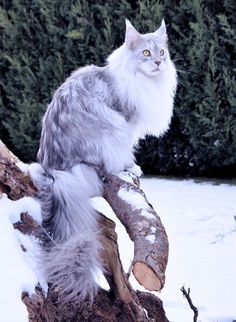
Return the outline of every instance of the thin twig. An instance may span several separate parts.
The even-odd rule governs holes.
[[[198,314],[198,309],[193,305],[190,295],[190,289],[189,287],[187,292],[184,286],[180,289],[183,294],[183,295],[187,300],[191,309],[192,309],[194,313],[193,322],[197,322]]]

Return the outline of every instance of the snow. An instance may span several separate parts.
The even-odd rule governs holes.
[[[124,270],[125,270],[127,273],[132,263],[134,250],[134,246],[132,241],[130,239],[124,227],[117,217],[116,216],[113,211],[109,204],[101,197],[96,197],[92,198],[91,202],[94,208],[100,211],[116,223],[116,230],[118,234],[118,239],[119,249],[125,250],[121,252],[120,255]]]
[[[151,233],[155,234],[154,233],[156,232],[156,228],[155,227],[151,227],[150,229]]]
[[[149,234],[151,235],[148,235],[144,238],[152,244],[154,244],[155,240],[155,235],[153,234]]]
[[[163,301],[167,316],[171,322],[188,322],[193,320],[193,313],[179,289],[184,285],[192,290],[190,294],[194,304],[199,310],[198,322],[231,322],[236,319],[236,299],[235,295],[236,283],[236,253],[235,249],[236,237],[236,185],[222,184],[217,185],[212,182],[195,182],[191,180],[173,180],[161,178],[141,178],[141,188],[145,193],[149,202],[154,206],[166,229],[170,245],[169,260],[166,273],[166,283],[162,292],[157,294]],[[26,198],[16,201],[12,201],[3,196],[0,200],[0,258],[1,262],[0,269],[0,321],[15,322],[24,322],[28,319],[25,305],[21,301],[22,290],[32,293],[38,281],[44,285],[44,281],[37,269],[37,252],[39,251],[37,242],[33,237],[25,236],[13,229],[12,222],[19,220],[20,212],[27,211],[41,222],[39,205],[31,198]],[[117,223],[118,241],[124,268],[127,272],[132,262],[134,246],[123,226],[116,217],[107,202],[101,198],[93,198],[92,204]],[[133,204],[138,203],[138,208],[143,206],[144,199],[138,197],[131,190],[131,195],[127,197],[124,190],[121,195]],[[131,282],[134,287],[143,290],[131,274]],[[20,244],[24,245],[28,251],[23,253]],[[14,308],[14,314],[9,314]],[[150,236],[156,232],[152,230]],[[148,210],[146,206],[144,213]]]
[[[134,175],[135,176],[140,177],[144,174],[143,173],[141,169],[141,167],[136,164],[133,165],[133,166],[127,169],[127,171],[132,172],[130,173]]]
[[[129,183],[133,183],[132,174],[131,176],[129,172],[122,172],[118,174],[115,174],[121,179]]]
[[[121,199],[125,201],[131,205],[133,209],[140,209],[145,208],[143,209],[148,209],[149,207],[145,199],[141,194],[136,191],[132,189],[128,189],[125,187],[126,188],[122,188],[118,191],[118,195]]]
[[[190,294],[194,304],[199,308],[199,322],[231,322],[236,319],[236,299],[235,295],[236,283],[236,222],[234,217],[236,213],[236,185],[222,184],[218,185],[208,182],[197,183],[192,180],[170,180],[153,178],[149,179],[143,178],[141,182],[141,187],[145,192],[148,200],[154,206],[166,229],[170,245],[169,261],[166,273],[166,284],[160,295],[165,307],[168,319],[174,322],[188,322],[193,320],[193,314],[179,289],[184,285],[192,290]]]
[[[0,283],[1,287],[0,298],[0,321],[15,322],[21,322],[28,321],[28,315],[26,307],[21,300],[22,292],[26,292],[30,295],[34,293],[34,289],[39,281],[45,287],[45,283],[41,274],[38,274],[36,258],[39,247],[33,237],[26,236],[14,229],[12,223],[17,222],[20,218],[20,213],[28,211],[32,215],[41,223],[40,209],[39,205],[34,199],[27,197],[21,199],[17,201],[13,201],[7,198],[7,196],[3,194],[0,200],[0,259],[1,263],[0,268]],[[22,251],[21,244],[27,249],[27,253]]]
[[[140,215],[147,218],[148,219],[155,220],[156,217],[155,216],[151,211],[150,207],[144,197],[138,191],[131,189],[133,188],[129,189],[126,187],[122,187],[118,192],[118,196],[123,200],[128,203],[131,207],[131,209],[135,209],[140,210],[139,216]],[[131,183],[133,184],[133,180]]]
[[[22,172],[27,174],[28,172],[29,164],[25,163],[21,162],[23,161],[18,161],[16,164],[16,165]]]
[[[10,200],[5,193],[0,198],[0,212],[5,214],[6,217],[6,214],[13,224],[14,223],[20,220],[20,214],[24,212],[28,212],[40,225],[42,223],[42,219],[41,215],[40,204],[33,198],[29,197],[25,197],[15,201]]]
[[[107,291],[110,290],[110,287],[101,269],[99,268],[97,268],[97,269],[93,271],[93,276],[96,282],[100,287],[101,288],[102,288]]]
[[[193,312],[179,289],[184,285],[186,289],[191,288],[190,295],[194,304],[199,310],[198,322],[233,322],[236,318],[236,299],[235,295],[236,283],[236,222],[234,216],[236,216],[236,185],[224,184],[217,184],[213,182],[196,182],[192,180],[175,180],[160,178],[141,178],[141,188],[145,193],[149,202],[153,205],[167,231],[170,247],[169,260],[166,273],[166,283],[164,289],[158,295],[163,301],[167,316],[171,322],[186,322],[193,321]],[[124,268],[127,272],[132,262],[133,254],[133,244],[130,240],[123,226],[116,217],[107,203],[101,198],[94,198],[93,202],[96,207],[110,218],[116,222],[117,226],[118,240],[121,258]],[[128,192],[124,189],[120,191],[119,196],[137,208],[146,207],[143,197],[139,197],[132,190]],[[131,273],[130,280],[134,288],[145,291],[143,287],[139,285]]]
[[[155,220],[156,218],[154,214],[146,209],[142,209],[142,212],[141,210],[140,215],[147,218],[148,219]],[[151,227],[151,229],[156,229],[153,227]],[[146,206],[147,208],[147,204],[146,202]]]

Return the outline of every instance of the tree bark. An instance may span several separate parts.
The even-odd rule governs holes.
[[[100,238],[103,245],[103,250],[101,254],[107,273],[107,279],[111,288],[109,292],[100,290],[92,305],[87,300],[79,304],[75,301],[67,303],[61,301],[56,289],[50,287],[46,295],[39,284],[35,289],[35,293],[31,297],[26,293],[22,293],[22,301],[26,304],[29,314],[29,321],[40,322],[66,321],[71,322],[99,321],[104,322],[118,321],[127,322],[143,322],[147,321],[158,322],[168,322],[160,299],[152,294],[134,291],[129,283],[127,275],[124,271],[120,260],[114,223],[101,214],[100,219],[101,234]],[[168,251],[168,243],[164,229],[151,206],[147,203],[147,210],[151,218],[145,218],[140,215],[141,209],[134,209],[119,196],[120,189],[133,190],[146,200],[143,194],[137,185],[138,179],[134,179],[132,183],[127,183],[116,176],[109,175],[105,180],[105,197],[109,202],[117,215],[121,219],[135,244],[135,252],[133,266],[134,274],[141,284],[148,288],[160,289],[164,284],[164,274]],[[2,192],[6,193],[10,199],[16,200],[25,196],[37,196],[37,191],[29,176],[25,175],[15,164],[19,161],[4,145],[0,140],[0,198]],[[22,212],[20,221],[14,224],[14,228],[25,234],[32,235],[37,239],[42,248],[48,241],[48,237],[41,225],[34,220],[30,214]],[[150,233],[154,235],[155,242],[151,244],[147,237]],[[22,244],[22,251],[27,252],[26,248]],[[136,228],[132,227],[133,223]]]
[[[127,173],[126,176],[129,180],[124,180],[124,174],[122,177],[111,175],[107,175],[105,179],[105,184],[104,197],[111,206],[117,216],[121,221],[125,227],[130,237],[134,242],[134,253],[133,266],[132,270],[134,275],[141,285],[151,291],[158,291],[164,286],[165,278],[165,271],[168,259],[168,242],[167,235],[159,217],[154,210],[152,206],[147,200],[145,195],[139,187],[139,180],[131,174]]]

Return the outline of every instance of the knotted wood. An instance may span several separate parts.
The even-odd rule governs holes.
[[[29,314],[29,321],[36,322],[60,322],[64,321],[77,322],[93,321],[96,322],[144,322],[148,321],[155,322],[168,322],[163,307],[161,300],[154,295],[142,292],[135,292],[132,288],[124,271],[120,260],[114,223],[101,214],[100,219],[101,234],[100,238],[103,245],[103,250],[100,254],[106,270],[106,276],[111,288],[110,292],[100,290],[92,305],[86,300],[80,303],[74,301],[65,303],[58,293],[56,289],[50,287],[46,295],[39,284],[35,287],[35,294],[29,296],[26,292],[22,293],[22,301],[26,304]],[[7,194],[10,199],[16,200],[25,196],[37,196],[37,190],[33,184],[29,176],[23,173],[16,165],[19,160],[11,154],[4,144],[0,140],[0,187],[1,191]],[[30,214],[22,212],[20,221],[14,224],[14,228],[20,231],[24,234],[31,235],[38,240],[42,248],[47,241],[48,237],[41,225],[34,220]],[[116,187],[109,198],[113,208],[118,210],[121,205],[115,195]],[[136,242],[136,248],[135,259],[140,258],[134,263],[148,263],[153,260],[144,261],[144,255],[137,251],[138,243]],[[113,184],[116,186],[118,182],[106,180],[105,185],[105,191],[112,188]],[[141,284],[145,284],[139,274],[135,273],[136,278],[140,279]],[[129,207],[124,207],[124,216],[130,211]],[[122,217],[122,209],[119,209],[117,215]],[[22,251],[27,253],[27,249],[22,244]],[[163,285],[163,278],[160,277],[160,284]],[[137,238],[130,233],[133,239],[137,241]],[[144,230],[137,229],[137,233]],[[155,252],[152,258],[156,258]],[[137,272],[141,272],[139,266]],[[155,276],[157,270],[153,270]]]

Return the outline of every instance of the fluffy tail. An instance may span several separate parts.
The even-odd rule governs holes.
[[[97,214],[88,201],[90,197],[101,195],[102,185],[94,169],[83,164],[75,166],[70,172],[52,170],[45,172],[41,166],[37,165],[30,171],[31,175],[39,188],[39,195],[42,207],[43,223],[45,228],[52,238],[53,244],[45,255],[43,264],[47,279],[47,281],[57,287],[61,292],[65,292],[64,299],[69,300],[76,297],[78,301],[88,297],[92,300],[96,293],[98,288],[96,281],[96,275],[102,268],[98,258],[98,253],[100,246],[98,239],[98,233]]]

